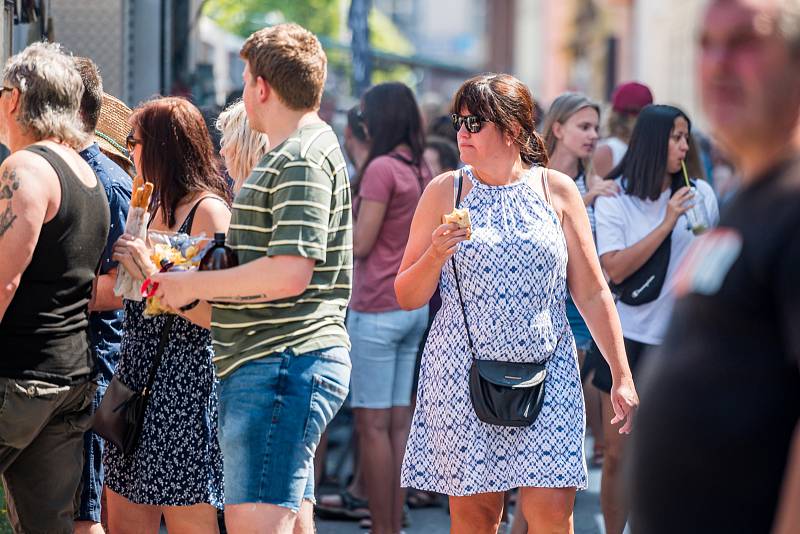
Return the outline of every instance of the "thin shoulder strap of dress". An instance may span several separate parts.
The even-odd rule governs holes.
[[[543,190],[545,198],[547,202],[550,206],[554,206],[553,205],[551,198],[548,180],[549,171],[544,165],[541,169],[541,177]]]
[[[203,201],[210,198],[218,200],[224,202],[227,208],[227,202],[223,199],[217,196],[213,195],[208,195],[203,197],[196,201],[192,208],[180,227],[178,232],[184,232],[188,234],[192,234],[191,233],[194,217],[199,206]]]

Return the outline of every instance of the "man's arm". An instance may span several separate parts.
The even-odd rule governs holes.
[[[150,278],[160,284],[156,294],[167,306],[176,309],[197,299],[233,303],[257,303],[273,301],[297,296],[303,293],[308,287],[312,277],[315,263],[314,259],[284,255],[285,256],[264,257],[234,268],[216,271],[198,271],[154,274]]]
[[[0,167],[0,250],[6,251],[0,264],[0,320],[1,322],[17,290],[23,273],[30,262],[43,225],[46,219],[54,191],[60,195],[59,187],[51,188],[46,176],[33,176],[30,167],[25,164],[25,158],[35,156],[18,152],[10,156]]]
[[[91,300],[89,304],[89,311],[94,312],[112,311],[122,308],[123,304],[123,300],[121,296],[116,296],[113,292],[119,268],[115,267],[107,273],[96,277]]]

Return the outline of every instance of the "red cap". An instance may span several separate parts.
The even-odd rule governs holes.
[[[619,112],[636,114],[644,107],[653,103],[653,96],[651,91],[647,86],[637,82],[629,82],[618,85],[615,89],[612,95],[612,110]]]

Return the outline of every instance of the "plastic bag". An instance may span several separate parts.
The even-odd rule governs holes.
[[[213,241],[202,234],[198,236],[191,236],[184,233],[172,234],[152,231],[148,233],[149,242],[152,246],[151,259],[154,264],[161,267],[161,272],[172,272],[197,270],[206,251],[213,245]],[[175,311],[162,305],[159,299],[154,296],[157,285],[148,278],[142,285],[140,289],[140,297],[147,297],[146,307],[143,313],[145,317],[151,317],[165,313],[175,313]]]

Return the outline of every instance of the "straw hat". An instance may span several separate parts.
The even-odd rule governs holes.
[[[101,149],[108,154],[124,160],[133,165],[126,147],[126,139],[131,129],[128,121],[132,113],[131,109],[118,99],[104,92],[100,115],[95,133],[95,138]]]

